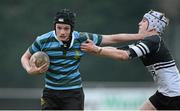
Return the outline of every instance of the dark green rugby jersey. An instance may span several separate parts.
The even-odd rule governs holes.
[[[37,37],[33,44],[29,47],[29,52],[32,54],[38,51],[42,51],[46,53],[47,53],[50,58],[50,65],[45,77],[45,87],[50,89],[59,90],[64,90],[80,88],[82,87],[82,81],[79,70],[81,56],[82,57],[85,53],[80,50],[80,44],[88,39],[88,38],[92,40],[96,45],[100,45],[101,41],[102,41],[102,37],[101,35],[83,32],[79,32],[75,31],[72,33],[72,38],[69,49],[64,47],[62,42],[57,40],[57,38],[55,34],[55,31],[52,31]]]

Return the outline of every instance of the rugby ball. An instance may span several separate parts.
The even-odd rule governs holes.
[[[49,66],[50,62],[49,57],[45,52],[39,51],[35,53],[31,56],[29,63],[31,67],[32,66],[36,65],[34,66],[39,67],[45,64],[46,63],[48,63]]]

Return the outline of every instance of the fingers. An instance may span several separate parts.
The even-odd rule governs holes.
[[[87,40],[87,41],[83,43],[82,43],[80,47],[82,51],[90,53],[94,54],[92,53],[96,52],[97,49],[95,44],[94,44],[92,40],[88,39]]]
[[[93,41],[89,39],[87,39],[85,43],[93,43]]]
[[[46,63],[41,66],[39,67],[41,68],[45,68],[49,66],[49,65],[50,64]]]
[[[86,40],[86,41],[81,44],[81,45],[92,44],[93,44],[93,41],[89,39]]]
[[[50,64],[46,63],[37,69],[40,71],[38,72],[42,73],[46,72],[48,69],[49,65]]]
[[[90,44],[85,43],[84,45],[83,43],[80,47],[82,51],[85,51],[89,49]]]
[[[49,67],[49,63],[46,63],[39,67],[36,66],[35,63],[32,63],[27,71],[28,73],[33,74],[39,74],[43,73],[47,71]]]
[[[87,41],[81,44],[82,49],[84,47],[86,47],[90,46],[94,44],[93,41],[92,41],[89,39],[87,39]]]

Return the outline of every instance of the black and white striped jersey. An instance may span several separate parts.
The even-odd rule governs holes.
[[[156,35],[156,36],[147,37],[133,45],[129,45],[129,49],[130,55],[129,53],[130,58],[133,58],[138,57],[142,60],[143,64],[147,67],[148,71],[152,74],[154,81],[157,83],[158,87],[158,91],[167,96],[173,97],[176,96],[180,96],[180,76],[179,71],[175,63],[175,61],[172,57],[169,51],[165,45],[161,37]]]

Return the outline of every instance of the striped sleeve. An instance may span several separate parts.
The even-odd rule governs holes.
[[[94,44],[95,44],[99,46],[102,40],[102,35],[89,33],[86,33],[87,37],[90,37],[88,38],[94,42]]]
[[[36,52],[41,50],[41,46],[40,41],[38,36],[35,41],[33,43],[29,48],[29,52],[32,54],[34,54]]]
[[[129,49],[131,53],[135,53],[131,56],[136,57],[134,56],[140,57],[146,55],[150,53],[154,53],[157,52],[158,48],[159,50],[160,44],[160,37],[158,36],[150,36],[152,37],[147,37],[143,40],[138,42],[137,44],[129,45]]]
[[[92,40],[94,44],[99,45],[100,45],[100,44],[102,40],[102,35],[90,33],[84,32],[80,32],[79,36],[80,34],[79,40],[81,43],[87,40],[88,39]]]

